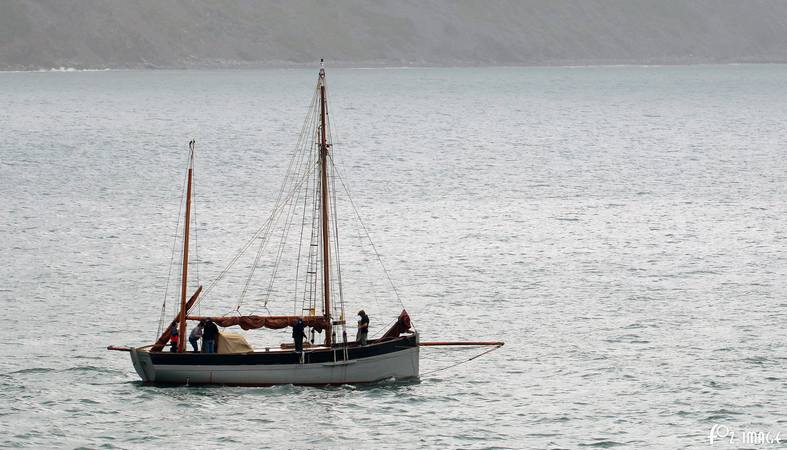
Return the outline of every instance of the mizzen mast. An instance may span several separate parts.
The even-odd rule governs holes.
[[[328,147],[326,129],[326,124],[327,104],[325,82],[325,73],[323,60],[321,60],[321,66],[319,74],[320,100],[320,150],[319,159],[321,178],[321,220],[322,236],[323,258],[323,286],[324,302],[323,309],[324,317],[328,325],[326,330],[325,345],[330,346],[332,342],[330,283],[330,251],[329,214],[328,201],[329,203],[327,170],[328,166]]]
[[[188,269],[189,235],[190,229],[192,184],[194,153],[195,140],[189,141],[189,162],[187,180],[186,205],[184,227],[183,258],[182,267],[181,290],[181,297],[179,318],[178,341],[178,352],[183,352],[185,348],[185,342],[187,306],[186,301],[187,291]]]

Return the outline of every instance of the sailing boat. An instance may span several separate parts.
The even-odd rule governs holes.
[[[254,240],[260,240],[260,247],[241,296],[245,296],[265,243],[272,234],[273,223],[282,218],[289,219],[281,234],[281,246],[277,249],[271,284],[275,278],[285,239],[293,223],[311,224],[310,233],[301,232],[298,255],[305,246],[305,271],[297,264],[295,282],[301,285],[302,303],[301,314],[283,315],[240,315],[240,301],[233,313],[220,316],[203,316],[192,314],[196,306],[239,258],[235,257],[205,291],[200,286],[188,297],[189,263],[189,247],[194,165],[194,141],[189,141],[189,159],[186,179],[180,302],[177,315],[164,327],[154,344],[138,347],[109,346],[108,350],[128,351],[135,369],[143,382],[161,384],[212,384],[262,386],[279,384],[326,385],[369,383],[389,379],[401,380],[419,377],[419,346],[460,345],[485,345],[502,346],[503,342],[421,342],[406,310],[402,310],[385,333],[375,339],[350,341],[347,336],[338,240],[335,188],[339,174],[333,163],[324,66],[321,62],[317,85],[293,160],[270,218],[243,248],[243,253]],[[244,330],[264,328],[281,329],[292,327],[300,321],[310,330],[311,340],[302,351],[296,351],[290,343],[256,352],[240,334],[220,333],[216,353],[186,351],[186,322],[209,321],[221,327],[239,326]],[[300,221],[294,220],[294,205],[303,199],[303,215]],[[383,270],[394,291],[395,287],[383,265]],[[321,343],[315,340],[315,333],[324,335]],[[360,216],[354,204],[350,201],[359,222]],[[382,259],[371,244],[381,266]],[[174,343],[170,349],[164,348],[168,342]]]
[[[194,141],[190,141],[185,204],[180,301],[179,311],[154,344],[135,348],[110,346],[110,350],[128,351],[137,373],[144,382],[168,384],[199,384],[258,385],[292,384],[315,385],[376,382],[380,380],[417,378],[419,374],[419,336],[412,326],[407,312],[403,310],[395,322],[380,338],[368,340],[364,345],[356,341],[348,341],[345,326],[343,301],[338,317],[334,317],[333,292],[332,282],[336,277],[333,272],[331,249],[336,245],[337,235],[331,220],[332,206],[331,184],[328,178],[332,147],[328,134],[328,110],[324,67],[321,63],[313,108],[315,146],[314,171],[315,179],[314,192],[317,242],[310,245],[312,266],[322,269],[308,271],[309,292],[315,295],[317,280],[321,278],[322,315],[317,315],[314,302],[306,308],[307,314],[280,316],[236,315],[209,317],[192,315],[192,311],[203,290],[201,285],[187,300],[187,283],[189,275],[189,245],[194,157]],[[307,343],[307,348],[299,352],[284,344],[278,349],[267,348],[263,351],[254,351],[241,335],[221,334],[217,353],[208,353],[185,351],[186,322],[211,320],[220,327],[239,326],[245,330],[261,328],[279,329],[293,326],[300,319],[308,328],[324,335],[323,343]],[[175,329],[179,338],[175,349],[164,349]],[[341,340],[337,339],[337,328],[342,330]],[[309,177],[301,177],[301,185]]]

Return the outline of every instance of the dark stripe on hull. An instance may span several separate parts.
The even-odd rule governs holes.
[[[151,362],[155,365],[171,365],[228,366],[251,365],[288,365],[300,363],[299,355],[293,351],[287,352],[277,351],[273,352],[259,352],[240,354],[226,354],[155,352],[150,352]],[[352,346],[347,348],[349,360],[366,358],[386,354],[417,347],[416,335],[407,335],[398,338],[361,347]],[[342,361],[344,352],[342,346],[336,346],[331,349],[309,350],[304,350],[304,364],[330,363],[336,361]]]

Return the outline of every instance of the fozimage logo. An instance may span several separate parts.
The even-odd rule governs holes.
[[[708,437],[710,444],[717,442],[723,441],[730,444],[745,445],[772,445],[774,444],[781,445],[781,432],[764,431],[756,430],[736,430],[726,425],[714,424],[711,428]]]

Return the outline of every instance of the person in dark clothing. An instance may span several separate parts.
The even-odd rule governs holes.
[[[305,328],[305,324],[302,318],[298,318],[293,326],[292,335],[294,342],[295,347],[295,351],[299,353],[303,351],[303,339],[306,338]]]
[[[177,324],[176,326],[173,326],[170,336],[170,352],[174,352],[178,351],[178,347],[179,335]]]
[[[362,346],[367,345],[367,340],[370,320],[368,316],[364,310],[359,310],[358,314],[361,318],[358,322],[358,327],[356,341]]]
[[[216,353],[216,340],[218,336],[219,332],[218,328],[213,321],[208,319],[205,323],[202,336],[203,342],[203,352],[208,353]]]
[[[202,338],[204,326],[206,321],[202,320],[194,327],[190,333],[189,338],[189,343],[192,345],[194,353],[199,351],[198,344],[199,339]]]

